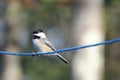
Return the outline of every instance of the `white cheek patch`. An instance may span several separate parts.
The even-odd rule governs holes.
[[[46,38],[46,35],[43,33],[37,33],[39,34],[35,34],[33,35],[39,36],[43,38]]]
[[[46,38],[46,35],[43,33],[38,33],[38,36],[41,36],[42,38]]]

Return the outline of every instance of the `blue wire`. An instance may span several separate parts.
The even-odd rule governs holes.
[[[8,55],[21,56],[36,56],[40,55],[51,54],[63,52],[76,50],[81,49],[92,47],[103,45],[109,44],[117,42],[120,42],[120,38],[114,38],[116,39],[109,40],[104,42],[93,44],[81,46],[72,47],[68,48],[61,49],[51,52],[39,52],[25,53],[18,53],[12,52],[0,51],[0,54]]]

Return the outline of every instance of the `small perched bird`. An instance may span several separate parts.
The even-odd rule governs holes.
[[[51,52],[56,50],[55,47],[48,40],[44,32],[43,32],[43,30],[40,29],[36,30],[33,32],[33,39],[32,39],[33,45],[36,51],[39,52],[39,51],[42,51],[42,52]],[[61,60],[64,61],[66,64],[68,64],[68,61],[64,58],[60,54],[56,53],[55,54],[51,54],[51,55],[56,55],[57,57],[60,58]],[[50,55],[50,54],[49,55]]]

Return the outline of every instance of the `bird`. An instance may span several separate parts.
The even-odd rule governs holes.
[[[32,38],[33,36],[32,41],[34,49],[38,52],[42,51],[43,52],[51,52],[56,50],[54,46],[52,44],[48,39],[46,35],[42,29],[36,29],[38,30],[34,30],[33,33]],[[54,55],[58,57],[60,59],[67,64],[68,64],[68,61],[58,53],[53,53],[55,54],[45,54],[48,55]]]

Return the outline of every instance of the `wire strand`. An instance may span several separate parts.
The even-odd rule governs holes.
[[[120,42],[120,38],[114,38],[116,39],[109,40],[107,41],[94,44],[87,45],[81,46],[72,47],[68,48],[61,49],[51,52],[34,52],[24,53],[26,52],[22,53],[10,52],[3,51],[0,51],[0,54],[7,55],[21,56],[37,56],[42,55],[51,54],[63,52],[76,50],[81,49],[93,47],[102,45],[111,44],[116,42]]]

